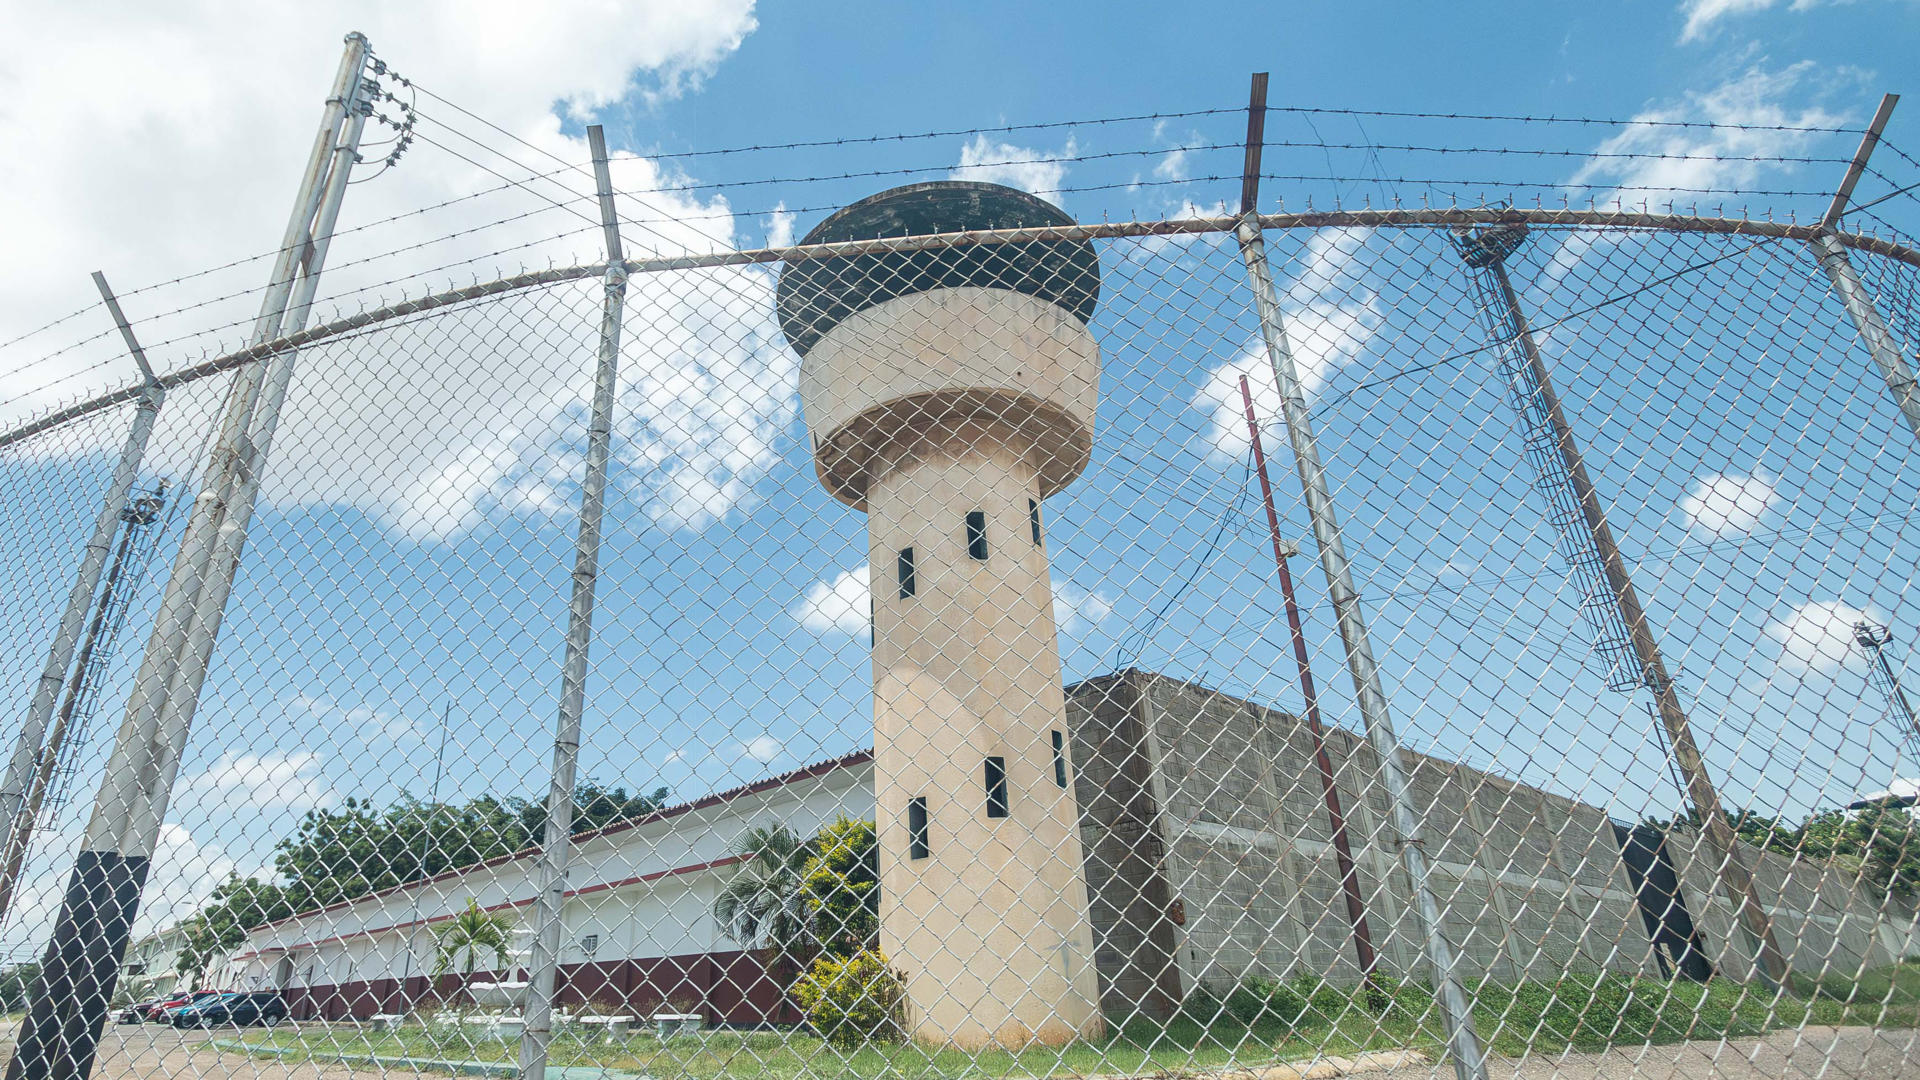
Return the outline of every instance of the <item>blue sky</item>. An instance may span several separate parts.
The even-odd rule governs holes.
[[[540,261],[596,257],[593,227],[542,200],[580,193],[525,178],[578,159],[584,123],[606,124],[629,218],[672,217],[629,248],[754,246],[805,231],[830,208],[898,182],[961,173],[1040,189],[1084,221],[1190,213],[1236,199],[1247,72],[1273,73],[1264,207],[1640,196],[1719,203],[1816,216],[1858,136],[1388,117],[1384,111],[1857,126],[1912,67],[1915,5],[1864,0],[1852,4],[1326,5],[1168,9],[1017,5],[644,8],[608,27],[571,12],[543,28],[368,11],[363,26],[392,65],[526,144],[422,97],[424,139],[390,176],[354,188],[342,226],[462,200],[339,239],[326,289],[344,308]],[[442,793],[543,791],[577,490],[582,371],[597,301],[590,286],[568,286],[310,352],[176,798],[164,918],[229,869],[251,871],[305,808],[429,788],[441,715],[454,721]],[[1670,655],[1734,802],[1797,814],[1913,772],[1857,662],[1822,653],[1838,604],[1910,631],[1916,477],[1901,429],[1799,248],[1684,239],[1611,244],[1550,235],[1514,260],[1547,341]],[[1273,242],[1390,687],[1407,742],[1607,805],[1623,818],[1672,808],[1643,701],[1602,689],[1525,467],[1467,284],[1440,235],[1278,235]],[[859,583],[865,524],[813,483],[784,344],[766,322],[767,274],[740,270],[636,291],[583,769],[598,779],[690,795],[865,745],[870,733]],[[245,29],[199,14],[160,29],[246,70],[259,100],[191,79],[184,103],[145,104],[132,77],[92,85],[149,16],[131,14],[99,43],[72,46],[58,15],[36,15],[65,68],[14,60],[44,118],[11,121],[45,166],[1,183],[41,214],[0,306],[0,341],[72,311],[85,313],[0,349],[8,418],[125,377],[87,296],[84,269],[107,268],[164,368],[230,340],[264,269],[258,261],[168,285],[270,245],[342,27],[287,15]],[[1236,255],[1217,241],[1103,244],[1104,429],[1090,473],[1048,505],[1069,679],[1133,662],[1291,706],[1297,699],[1238,430],[1215,412],[1256,335]],[[0,463],[8,499],[1,704],[18,713],[122,420],[116,413]],[[148,475],[190,476],[220,388],[206,383],[173,399]],[[1319,679],[1332,722],[1356,724],[1317,569],[1299,561]],[[95,777],[173,544],[164,541],[81,768]],[[1290,460],[1274,432],[1267,443],[1289,532],[1304,532]],[[711,149],[939,131],[932,137],[689,157]],[[1716,258],[1603,319],[1568,314]],[[1699,163],[1592,156],[1652,152],[1829,160]],[[56,881],[83,793],[40,862],[40,885]],[[65,132],[90,109],[115,120],[90,147]],[[1886,227],[1917,231],[1911,196],[1878,206]],[[248,60],[274,34],[296,43],[294,62]],[[1890,141],[1920,149],[1913,114],[1895,114]],[[1920,170],[1885,150],[1875,163],[1902,184]],[[148,144],[197,152],[161,170]],[[8,926],[13,946],[36,935],[31,917]],[[1431,374],[1380,379],[1458,353]]]

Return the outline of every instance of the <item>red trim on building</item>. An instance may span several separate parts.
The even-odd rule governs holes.
[[[645,816],[573,835],[572,842],[576,846],[588,840],[609,836],[750,795],[764,792],[872,761],[874,751],[866,749],[759,781],[714,793],[689,802],[657,810]],[[429,878],[404,883],[262,924],[251,933],[344,908],[474,872],[537,856],[541,849],[529,847],[517,852],[442,872]],[[530,900],[497,905],[487,910],[531,902]]]

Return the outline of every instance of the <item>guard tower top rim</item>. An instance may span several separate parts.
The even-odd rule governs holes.
[[[1079,223],[1060,207],[1026,191],[1001,184],[962,180],[935,180],[897,186],[860,199],[834,212],[811,229],[801,241],[802,245],[876,239],[983,228],[1071,226]],[[915,202],[913,196],[975,193],[974,206],[994,217],[1015,216],[1024,220],[1012,225],[990,224],[974,219],[974,214],[962,214],[960,219],[948,221],[874,212],[883,206],[892,211]]]
[[[782,269],[776,291],[777,318],[792,348],[804,358],[821,338],[853,315],[889,301],[939,289],[977,287],[1025,293],[1054,304],[1086,324],[1092,318],[1100,293],[1099,258],[1088,239],[1031,241],[881,252],[834,258],[790,262]],[[803,244],[874,240],[978,230],[1070,227],[1077,224],[1065,211],[1027,192],[999,184],[945,179],[896,187],[859,200],[834,213],[806,234]]]

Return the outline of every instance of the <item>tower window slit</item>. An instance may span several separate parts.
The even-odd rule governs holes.
[[[927,858],[930,853],[927,801],[926,797],[914,797],[909,800],[907,811],[907,821],[909,832],[909,858],[915,860]]]
[[[975,510],[968,512],[965,517],[968,554],[974,560],[984,561],[988,559],[988,551],[985,515],[983,511]]]
[[[1056,730],[1051,733],[1052,739],[1052,757],[1055,781],[1058,787],[1065,789],[1068,785],[1063,732]]]
[[[1040,545],[1042,541],[1040,510],[1037,500],[1029,498],[1029,518],[1032,540],[1035,545]]]
[[[912,597],[916,591],[914,548],[908,547],[899,551],[897,563],[898,585],[898,596],[903,599]]]
[[[1009,805],[1008,788],[1004,756],[989,756],[985,758],[984,777],[987,799],[987,818],[1005,818],[1009,816]]]

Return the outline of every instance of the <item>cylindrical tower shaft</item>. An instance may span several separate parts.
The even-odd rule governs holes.
[[[880,856],[880,947],[905,982],[909,1027],[922,1040],[971,1048],[1062,1043],[1103,1032],[1041,502],[1083,471],[1091,451],[1100,355],[1086,324],[1097,298],[1098,269],[1092,248],[1082,242],[991,245],[796,263],[781,278],[782,326],[802,358],[801,395],[821,481],[837,498],[867,512],[874,629],[875,775]],[[946,182],[889,191],[845,209],[808,235],[811,242],[984,228],[1071,223],[1060,211],[1026,194],[993,185]]]

